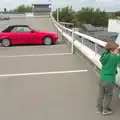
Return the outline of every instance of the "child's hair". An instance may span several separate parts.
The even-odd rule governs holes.
[[[111,52],[109,51],[114,51],[115,49],[119,47],[120,46],[116,43],[112,41],[112,42],[107,43],[105,47],[103,48],[109,53]]]

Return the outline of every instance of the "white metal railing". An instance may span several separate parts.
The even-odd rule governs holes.
[[[63,36],[71,43],[72,47],[71,46],[72,52],[73,53],[74,51],[73,46],[75,47],[91,61],[100,69],[101,69],[101,64],[99,60],[101,55],[99,52],[101,52],[98,50],[102,49],[103,49],[103,48],[106,44],[106,42],[100,40],[90,36],[84,34],[73,30],[65,27],[61,25],[58,23],[57,22],[53,17],[51,13],[51,17],[52,21],[56,28],[62,35]],[[118,68],[118,73],[116,77],[117,77],[117,82],[119,81],[120,77],[120,70],[118,66],[117,70]],[[91,43],[91,47],[90,45]]]

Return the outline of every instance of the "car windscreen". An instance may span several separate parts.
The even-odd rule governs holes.
[[[40,29],[33,27],[29,27],[32,29],[36,31],[40,31]]]

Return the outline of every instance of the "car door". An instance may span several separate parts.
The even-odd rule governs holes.
[[[41,40],[40,36],[37,31],[30,29],[32,28],[26,27],[22,27],[22,31],[21,29],[22,32],[20,32],[20,35],[24,37],[25,44],[40,44],[41,43],[40,38]]]
[[[42,42],[42,37],[43,37],[41,33],[40,34],[40,30],[36,29],[37,28],[30,27],[31,31],[30,39],[29,40],[30,44],[41,44]]]
[[[41,41],[42,37],[39,32],[35,31],[32,31],[30,37],[29,41],[31,45],[32,44],[41,44],[42,43],[42,39]]]
[[[32,37],[31,30],[27,27],[14,27],[12,31],[11,31],[14,35],[14,36],[13,40],[14,44],[30,44],[30,40],[33,36]]]

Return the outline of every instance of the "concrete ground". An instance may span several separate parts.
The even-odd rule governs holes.
[[[11,18],[10,20],[0,21],[0,30],[5,28],[7,24],[8,25],[16,25],[14,24],[18,25],[16,24],[22,24],[26,25],[26,24],[39,29],[43,31],[48,31],[52,32],[55,31],[55,27],[54,29],[52,22],[51,23],[51,19],[48,19],[47,17],[45,18]]]
[[[110,116],[105,117],[101,115],[95,113],[96,111],[95,106],[96,108],[97,88],[97,83],[99,79],[98,77],[84,61],[75,54],[71,54],[70,48],[62,41],[58,40],[60,41],[55,45],[49,46],[15,46],[6,48],[0,47],[0,65],[1,69],[0,70],[0,120],[82,120],[80,119],[87,120],[119,120],[120,107],[119,103],[120,103],[116,96],[114,96],[114,100],[113,105],[114,114]]]

